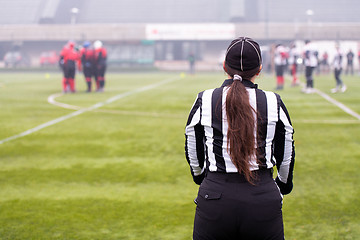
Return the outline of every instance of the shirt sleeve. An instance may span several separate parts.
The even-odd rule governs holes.
[[[274,156],[276,160],[277,173],[276,182],[279,187],[282,194],[287,194],[291,192],[293,187],[293,172],[295,160],[295,151],[294,142],[293,138],[294,130],[291,123],[289,115],[286,108],[279,95],[277,95],[279,106],[279,119],[277,123],[275,132],[274,141]]]
[[[202,100],[201,102],[202,93],[199,94],[190,112],[186,127],[185,128],[185,153],[187,161],[189,165],[192,176],[195,183],[200,185],[205,175],[205,140],[204,142],[205,137],[204,128],[201,124],[201,108]]]

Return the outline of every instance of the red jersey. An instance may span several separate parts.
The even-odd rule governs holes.
[[[65,62],[69,61],[71,60],[75,62],[79,60],[79,53],[73,48],[69,48],[67,52],[66,50],[66,55],[65,53],[64,58]]]
[[[105,48],[101,47],[102,48],[95,49],[95,55],[96,63],[100,65],[105,65],[106,63],[107,56],[107,52]]]
[[[89,48],[83,48],[80,50],[80,54],[81,62],[83,65],[87,63],[93,63],[95,59],[95,51],[93,49]]]

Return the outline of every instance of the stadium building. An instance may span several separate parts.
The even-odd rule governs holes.
[[[109,51],[109,64],[138,65],[154,65],[164,68],[186,62],[190,53],[194,53],[198,62],[198,67],[214,66],[220,61],[223,48],[234,38],[241,35],[251,36],[265,46],[278,42],[288,43],[292,41],[310,39],[318,41],[352,41],[352,48],[357,48],[357,42],[360,38],[360,15],[356,12],[360,4],[358,0],[320,0],[316,1],[310,0],[297,1],[277,0],[272,1],[264,0],[155,0],[149,1],[139,0],[0,0],[1,5],[0,14],[0,57],[11,51],[20,51],[29,65],[39,65],[40,56],[42,52],[59,51],[68,40],[74,40],[80,44],[85,40],[92,41],[99,39],[103,41]]]

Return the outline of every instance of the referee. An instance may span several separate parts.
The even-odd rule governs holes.
[[[194,182],[200,186],[195,203],[197,204],[194,223],[193,239],[198,240],[263,239],[283,240],[284,236],[282,212],[282,196],[291,192],[293,186],[294,150],[293,135],[294,131],[286,107],[277,93],[260,90],[254,82],[261,70],[261,52],[259,46],[253,39],[242,37],[232,41],[227,50],[224,66],[225,71],[229,77],[220,88],[206,90],[199,93],[190,112],[185,131],[185,152]],[[278,174],[275,181],[272,176],[272,169],[276,166]]]
[[[304,51],[304,60],[305,70],[306,84],[306,88],[302,90],[305,94],[310,94],[314,92],[314,84],[313,73],[316,68],[318,65],[318,52],[313,45],[310,40],[306,40],[305,42]]]

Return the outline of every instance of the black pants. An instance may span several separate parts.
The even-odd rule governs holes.
[[[340,69],[336,69],[334,70],[334,74],[336,81],[336,85],[337,87],[341,87],[343,84],[343,83],[340,77],[342,71],[341,67]]]
[[[193,240],[284,240],[282,212],[282,196],[275,182],[272,177],[270,170],[257,171],[257,180],[253,186],[245,180],[241,174],[209,173],[202,183],[199,189],[194,225]]]
[[[315,68],[315,67],[306,66],[305,70],[306,82],[306,87],[308,88],[312,88],[314,87],[313,72]]]
[[[98,65],[96,69],[96,77],[104,78],[107,66],[105,65]]]
[[[90,78],[94,76],[95,76],[95,70],[93,66],[88,66],[84,65],[83,68],[83,73],[85,77],[90,77]]]
[[[69,60],[65,63],[64,68],[64,74],[65,78],[69,78],[73,79],[75,78],[76,68],[75,62],[71,60]]]

